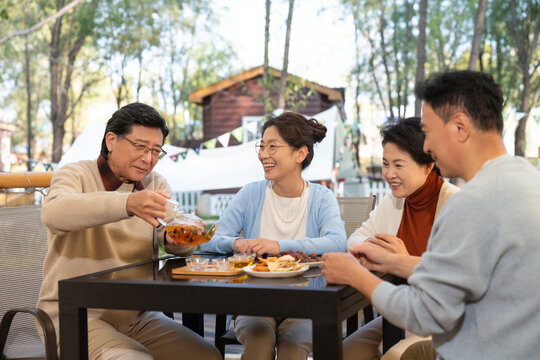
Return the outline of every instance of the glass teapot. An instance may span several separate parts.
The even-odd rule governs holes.
[[[195,246],[209,241],[213,236],[218,226],[214,225],[207,232],[205,229],[204,221],[193,213],[185,213],[181,210],[175,209],[175,215],[173,219],[166,223],[165,230],[168,236],[172,239],[185,245],[191,245]]]

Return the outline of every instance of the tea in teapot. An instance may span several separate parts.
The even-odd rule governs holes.
[[[185,245],[199,245],[208,242],[213,236],[217,228],[216,224],[207,232],[205,228],[203,220],[194,214],[187,214],[179,212],[176,212],[174,219],[167,223],[165,230],[169,237],[174,240]]]

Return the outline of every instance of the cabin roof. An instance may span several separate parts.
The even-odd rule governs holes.
[[[202,104],[203,99],[208,96],[230,87],[238,83],[254,78],[263,74],[263,66],[261,66],[247,70],[241,73],[225,79],[209,86],[195,91],[189,94],[189,101],[198,104]],[[329,100],[339,102],[343,101],[342,94],[339,90],[334,89],[306,80],[304,85],[320,93],[327,95]],[[280,79],[281,75],[281,71],[271,67],[269,67],[269,74]],[[287,75],[291,77],[299,79],[299,78],[291,74]]]

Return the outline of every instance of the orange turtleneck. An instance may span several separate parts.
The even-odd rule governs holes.
[[[417,256],[421,256],[426,249],[428,241],[434,221],[440,190],[444,182],[433,170],[428,176],[424,184],[412,194],[406,198],[400,225],[396,237],[402,239],[410,255]]]

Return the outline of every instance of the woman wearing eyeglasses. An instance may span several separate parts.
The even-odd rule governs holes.
[[[261,254],[277,254],[281,251],[293,250],[319,254],[346,250],[346,235],[335,195],[326,187],[305,181],[302,177],[302,171],[311,163],[314,153],[314,144],[322,141],[326,134],[326,127],[313,119],[307,119],[298,113],[286,112],[269,120],[262,126],[262,140],[255,146],[265,174],[265,180],[248,184],[240,190],[230,203],[218,223],[219,227],[211,241],[201,246],[202,250],[220,253],[244,252]],[[278,359],[307,359],[312,349],[311,321],[304,319],[264,318],[258,317],[240,316],[235,319],[235,332],[238,340],[246,347],[241,359],[274,359],[276,346]]]

